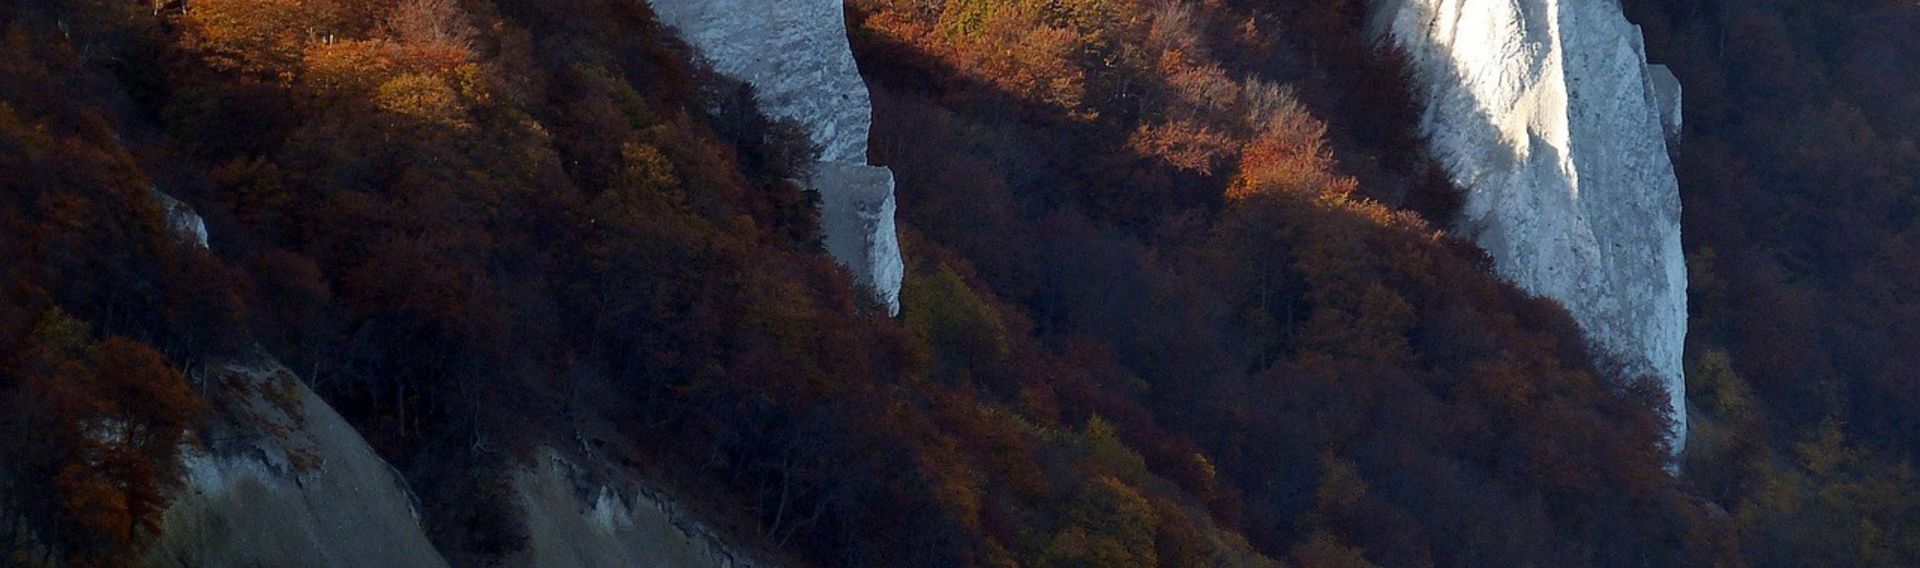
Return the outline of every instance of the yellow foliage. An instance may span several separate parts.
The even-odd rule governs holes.
[[[1855,453],[1847,444],[1841,424],[1836,420],[1829,419],[1818,428],[1810,438],[1794,445],[1793,449],[1802,466],[1815,476],[1825,476],[1842,466],[1850,464]]]
[[[943,438],[936,441],[941,450],[927,452],[920,467],[928,479],[933,500],[941,505],[956,522],[969,529],[979,529],[983,507],[982,503],[983,483],[980,472],[974,468],[956,467],[947,460],[960,452],[951,439]]]
[[[1217,488],[1217,468],[1204,453],[1195,452],[1190,456],[1196,469],[1199,473],[1198,480],[1201,485],[1195,489],[1202,498],[1212,498]]]
[[[677,188],[681,182],[670,160],[657,148],[644,143],[626,142],[621,147],[623,161],[621,173],[621,185],[631,188],[643,188],[656,191],[664,191]]]
[[[903,318],[907,326],[924,338],[936,357],[934,372],[936,376],[965,380],[976,367],[1006,359],[1010,353],[1007,328],[993,308],[950,266],[942,264],[931,275],[919,270],[910,271],[905,282],[905,293],[918,300],[904,305]]]
[[[450,75],[449,79],[453,86],[464,99],[479,105],[486,105],[491,103],[493,98],[489,79],[486,72],[480,65],[473,63],[463,63],[455,66]]]
[[[1135,490],[1115,478],[1103,476],[1093,482],[1074,504],[1068,516],[1069,523],[1053,535],[1037,565],[1051,568],[1113,568],[1150,567],[1158,564],[1154,540],[1159,520],[1150,503]]]
[[[1082,438],[1089,459],[1105,473],[1129,479],[1139,479],[1144,477],[1147,472],[1144,458],[1124,443],[1111,423],[1095,414],[1089,420]]]
[[[321,96],[360,95],[370,94],[395,71],[397,46],[387,40],[349,40],[312,45],[305,53],[305,74],[302,80],[314,93]]]
[[[940,33],[949,37],[960,36],[978,36],[984,33],[990,28],[989,24],[1004,12],[1009,12],[1013,9],[1005,0],[957,0],[947,2],[939,17],[937,27]]]
[[[1710,349],[1700,357],[1695,370],[1689,374],[1690,398],[1692,404],[1702,406],[1707,410],[1724,419],[1737,420],[1747,417],[1752,411],[1753,400],[1749,385],[1734,371],[1731,356],[1723,349]]]
[[[467,124],[465,108],[454,89],[441,79],[432,75],[408,74],[387,81],[379,86],[376,96],[376,103],[381,110],[414,118],[430,124],[449,126],[463,126]]]

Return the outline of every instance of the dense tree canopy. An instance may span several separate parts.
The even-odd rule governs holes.
[[[1706,495],[1740,519],[1744,546],[1755,565],[1908,565],[1920,559],[1920,490],[1909,467],[1920,454],[1920,379],[1915,376],[1920,333],[1912,290],[1920,285],[1914,214],[1920,207],[1920,97],[1913,88],[1920,76],[1920,8],[1908,1],[1819,2],[1675,0],[1627,3],[1632,16],[1646,23],[1653,57],[1669,60],[1685,87],[1687,132],[1674,151],[1684,199],[1684,228],[1691,276],[1690,396],[1707,425],[1688,456],[1688,472]]]

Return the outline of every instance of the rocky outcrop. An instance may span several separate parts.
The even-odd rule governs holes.
[[[850,50],[841,0],[651,0],[657,14],[721,73],[754,85],[760,107],[771,115],[799,122],[822,149],[821,162],[806,184],[822,195],[821,223],[831,255],[853,273],[857,282],[871,287],[896,315],[903,269],[894,222],[894,181],[889,169],[868,165],[867,154],[872,111],[869,95]]]
[[[1639,29],[1626,21],[1616,0],[1384,0],[1377,6],[1375,29],[1408,51],[1426,105],[1421,128],[1455,181],[1469,192],[1456,228],[1487,249],[1501,275],[1528,291],[1562,302],[1598,346],[1633,372],[1658,378],[1669,394],[1676,426],[1673,437],[1676,452],[1686,433],[1681,357],[1686,325],[1686,273],[1680,239],[1680,200],[1665,138],[1680,127],[1678,83],[1660,69],[1648,67]]]
[[[203,219],[187,204],[156,188],[151,188],[150,194],[155,203],[162,208],[167,229],[178,236],[189,240],[200,248],[208,248],[208,232]]]
[[[268,358],[256,363],[215,365],[201,379],[214,419],[203,435],[206,447],[190,450],[184,459],[185,483],[164,515],[166,531],[146,560],[149,566],[237,567],[252,566],[304,567],[367,566],[435,567],[447,565],[423,533],[404,480],[366,444],[360,435],[291,372]]]
[[[527,548],[505,563],[510,566],[565,568],[638,567],[669,566],[679,568],[752,568],[756,565],[707,526],[688,515],[669,498],[642,485],[624,491],[584,479],[576,466],[548,450],[533,466],[516,474],[513,483],[526,514]]]

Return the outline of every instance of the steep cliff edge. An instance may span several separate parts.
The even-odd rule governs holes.
[[[358,433],[287,369],[270,359],[252,363],[216,365],[205,373],[206,396],[215,416],[204,435],[206,447],[184,457],[185,483],[164,515],[166,532],[146,560],[150,566],[314,566],[447,566],[421,529],[402,478],[368,446]]]
[[[1627,21],[1613,0],[1386,0],[1377,6],[1375,29],[1408,51],[1425,106],[1421,129],[1455,181],[1467,190],[1466,205],[1456,227],[1488,250],[1500,274],[1530,292],[1562,302],[1597,344],[1633,372],[1660,379],[1671,401],[1676,452],[1686,437],[1686,418],[1681,360],[1686,324],[1686,274],[1680,238],[1680,200],[1665,140],[1679,128],[1679,86],[1670,75],[1647,65],[1640,30]]]
[[[821,162],[807,185],[822,194],[821,223],[829,253],[854,274],[858,282],[872,286],[893,313],[897,314],[903,269],[894,221],[895,208],[893,175],[886,168],[867,165],[867,152],[872,110],[869,96],[847,40],[842,3],[838,0],[651,0],[659,17],[711,62],[717,71],[752,84],[757,90],[757,102],[771,115],[798,121],[822,149]]]

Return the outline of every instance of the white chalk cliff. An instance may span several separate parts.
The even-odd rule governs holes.
[[[717,531],[692,516],[670,497],[643,484],[627,483],[624,491],[590,479],[581,468],[551,450],[541,450],[532,467],[516,472],[512,483],[520,498],[528,536],[527,547],[502,564],[535,568],[614,568],[632,566],[669,566],[679,568],[752,568],[769,565],[756,561],[726,541]]]
[[[369,447],[361,436],[285,367],[264,356],[256,362],[215,364],[205,374],[206,399],[215,416],[204,437],[207,446],[190,450],[182,460],[186,473],[183,485],[164,514],[166,530],[144,563],[151,566],[271,566],[294,567],[373,566],[435,567],[447,565],[423,531],[402,477]]]
[[[1625,19],[1617,0],[1383,0],[1376,8],[1375,30],[1408,51],[1425,106],[1421,128],[1434,152],[1468,196],[1456,229],[1487,249],[1499,273],[1527,291],[1562,302],[1598,346],[1634,372],[1660,379],[1672,403],[1675,451],[1685,440],[1686,422],[1681,358],[1686,326],[1686,274],[1680,238],[1680,200],[1666,141],[1679,130],[1680,87],[1669,71],[1647,64],[1641,31]]]
[[[903,268],[895,227],[894,181],[889,169],[867,165],[868,137],[871,125],[871,102],[848,42],[841,0],[650,0],[662,22],[672,27],[720,72],[755,86],[758,104],[770,115],[798,121],[822,149],[821,162],[806,184],[821,194],[821,222],[828,252],[851,271],[858,282],[872,286],[893,313],[897,313]]]
[[[150,188],[150,197],[162,209],[167,229],[179,237],[188,239],[195,245],[203,249],[209,247],[208,234],[204,221],[191,207],[157,188]]]

